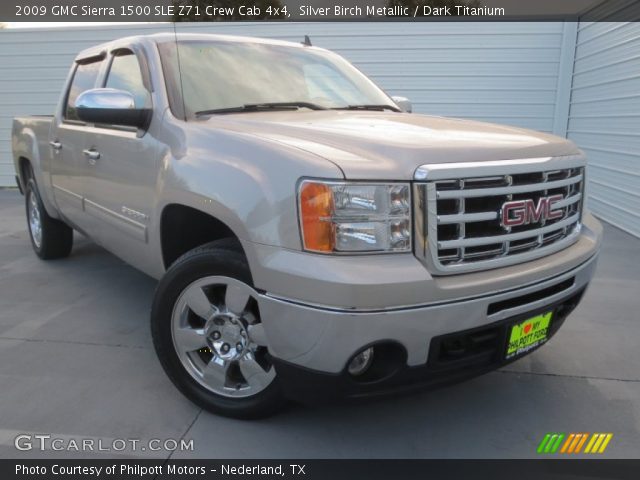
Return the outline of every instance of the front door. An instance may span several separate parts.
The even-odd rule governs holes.
[[[55,200],[59,210],[67,220],[77,228],[87,230],[86,217],[84,213],[83,197],[88,179],[89,170],[85,155],[87,126],[84,122],[80,121],[76,114],[74,105],[79,94],[95,87],[104,59],[100,57],[77,64],[66,96],[67,100],[63,108],[62,115],[54,120],[56,123],[50,131],[49,145],[52,151],[51,178]]]
[[[136,128],[116,125],[95,125],[88,128],[86,138],[87,161],[90,178],[85,190],[85,209],[92,234],[97,242],[134,265],[142,261],[149,252],[147,247],[149,222],[154,204],[157,175],[157,161],[158,143],[151,135]],[[151,96],[144,84],[138,59],[130,50],[120,50],[114,53],[104,87],[124,90],[133,94],[137,108],[150,108]]]

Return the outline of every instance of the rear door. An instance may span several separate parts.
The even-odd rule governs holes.
[[[133,264],[147,253],[148,229],[155,197],[158,143],[149,132],[137,128],[118,125],[94,125],[87,128],[86,147],[96,159],[87,162],[89,179],[85,189],[85,207],[92,234],[100,244]],[[150,86],[143,78],[149,78],[147,71],[144,77],[139,57],[131,50],[124,48],[110,54],[110,63],[103,86],[129,92],[134,96],[136,108],[152,108]]]
[[[86,217],[84,211],[83,199],[89,172],[86,156],[83,152],[86,148],[87,125],[78,118],[74,106],[78,95],[87,90],[94,88],[98,81],[100,72],[104,62],[104,57],[95,57],[84,60],[76,65],[66,96],[61,116],[57,116],[52,127],[49,140],[49,145],[52,151],[51,178],[55,200],[59,210],[75,227],[85,231],[87,227]]]

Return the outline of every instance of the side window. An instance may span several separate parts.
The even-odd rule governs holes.
[[[130,51],[122,51],[115,54],[107,79],[105,87],[126,91],[134,95],[136,108],[150,108],[150,95],[144,84],[140,66],[137,57]]]
[[[78,96],[85,91],[94,88],[96,80],[98,76],[102,60],[100,60],[89,63],[78,64],[72,80],[70,89],[67,98],[67,103],[64,117],[69,120],[79,120],[76,113],[75,106],[75,102]]]

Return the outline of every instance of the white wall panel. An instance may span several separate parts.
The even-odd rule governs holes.
[[[587,153],[590,167],[588,192],[590,209],[602,218],[635,235],[640,237],[640,23],[605,22],[597,23],[581,22],[578,27],[570,111],[568,120],[567,135]],[[640,13],[637,2],[623,0],[616,3],[619,11],[635,9]]]
[[[553,131],[559,71],[564,30],[562,22],[548,23],[389,23],[294,23],[246,23],[178,24],[179,31],[249,35],[299,41],[308,33],[315,45],[335,50],[353,62],[391,94],[408,96],[413,102],[415,112],[455,116],[503,123],[546,131]],[[52,113],[72,59],[79,50],[95,44],[128,35],[172,30],[172,25],[107,26],[55,29],[21,29],[0,31],[0,169],[0,186],[14,184],[14,174],[10,154],[10,137],[11,118],[16,115],[45,114]]]
[[[120,37],[146,32],[151,33],[166,31],[169,27],[165,25],[126,25],[124,26],[65,28],[5,29],[0,32],[0,186],[15,185],[13,162],[12,164],[10,138],[12,117],[36,114],[52,114],[73,59],[79,51],[93,45]]]

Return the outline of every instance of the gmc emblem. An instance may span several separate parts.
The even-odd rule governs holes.
[[[510,201],[503,204],[501,210],[501,225],[504,227],[511,227],[525,225],[538,222],[557,219],[563,216],[562,210],[555,210],[555,204],[563,199],[563,195],[558,194],[546,197],[541,197],[536,204],[533,199]]]

